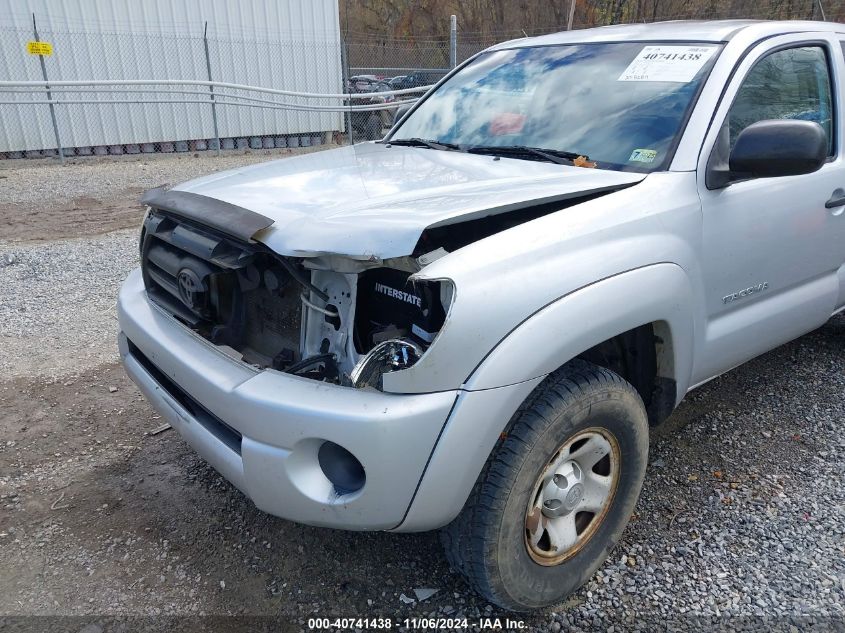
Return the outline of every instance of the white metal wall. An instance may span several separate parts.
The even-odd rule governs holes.
[[[32,39],[32,13],[36,17],[40,38],[53,44],[54,54],[45,58],[49,80],[140,79],[208,79],[203,39],[204,22],[208,21],[208,46],[213,80],[305,92],[342,93],[341,47],[337,0],[10,0],[0,3],[0,80],[42,80],[39,57],[26,54],[26,42]],[[214,138],[210,104],[136,103],[155,96],[139,94],[125,104],[61,105],[55,106],[63,147],[74,147]],[[301,134],[341,129],[343,120],[339,113],[282,111],[231,105],[217,106],[220,137]],[[56,145],[47,105],[0,105],[0,152],[52,148]],[[64,92],[57,99],[81,100],[117,98],[106,93]],[[0,101],[45,99],[44,95],[1,93]],[[200,88],[193,99],[207,99]]]

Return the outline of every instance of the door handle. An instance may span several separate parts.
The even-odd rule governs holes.
[[[845,206],[845,189],[838,188],[833,191],[831,198],[824,204],[827,209],[836,209],[834,208]]]

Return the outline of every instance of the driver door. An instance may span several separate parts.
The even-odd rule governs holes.
[[[840,292],[839,270],[845,249],[845,206],[826,207],[828,201],[845,196],[845,167],[842,159],[839,90],[842,63],[839,43],[821,34],[776,37],[756,47],[741,61],[720,104],[698,164],[698,184],[702,205],[702,273],[705,287],[706,339],[694,372],[694,383],[700,383],[823,324],[836,309]],[[805,175],[752,179],[714,186],[711,168],[718,163],[725,164],[739,133],[751,123],[771,119],[795,119],[819,122],[829,139],[829,158],[819,171]]]

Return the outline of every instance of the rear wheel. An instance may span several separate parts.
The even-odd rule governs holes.
[[[481,595],[501,607],[521,611],[559,603],[591,577],[617,543],[633,511],[645,473],[648,449],[648,423],[643,403],[636,390],[616,373],[577,359],[548,377],[518,411],[507,433],[492,454],[461,514],[441,532],[449,561]]]

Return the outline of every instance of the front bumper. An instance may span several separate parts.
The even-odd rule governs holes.
[[[120,352],[127,372],[151,403],[197,452],[253,501],[259,509],[290,520],[313,525],[362,530],[392,529],[403,522],[439,435],[458,396],[457,390],[404,396],[339,387],[270,370],[258,371],[232,358],[173,319],[148,300],[139,268],[131,273],[121,288],[118,304]],[[319,465],[317,454],[324,441],[334,442],[352,453],[363,465],[367,480],[359,491],[339,496]]]

